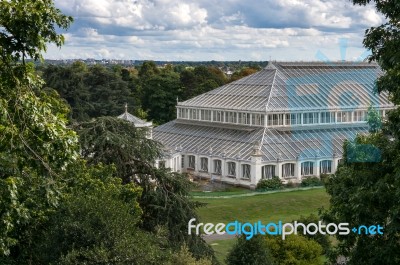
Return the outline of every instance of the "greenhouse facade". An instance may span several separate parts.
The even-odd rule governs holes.
[[[161,142],[166,148],[164,160],[158,161],[159,166],[164,166],[178,172],[189,172],[195,176],[216,180],[231,184],[254,188],[260,179],[269,179],[276,175],[285,182],[298,182],[307,177],[334,173],[342,157],[343,141],[355,139],[356,134],[368,134],[367,111],[372,106],[383,118],[394,105],[389,101],[386,93],[376,94],[375,80],[383,73],[376,63],[356,62],[270,62],[267,67],[258,72],[183,102],[177,103],[177,118],[154,129],[153,138]]]

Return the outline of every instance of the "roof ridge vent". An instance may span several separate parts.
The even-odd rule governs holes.
[[[264,69],[277,69],[273,62],[271,61],[269,61],[268,64]]]

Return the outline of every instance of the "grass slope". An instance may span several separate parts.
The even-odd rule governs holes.
[[[198,213],[200,217],[200,221],[206,223],[226,223],[237,220],[243,222],[255,222],[261,219],[264,223],[271,222],[276,222],[280,220],[284,222],[289,222],[296,219],[302,215],[305,216],[313,213],[317,213],[319,208],[328,206],[329,202],[329,198],[324,188],[310,190],[287,192],[260,195],[248,197],[207,199],[205,198],[195,198],[196,201],[207,203],[205,207],[198,209]]]
[[[198,210],[201,222],[209,223],[210,222],[215,224],[221,222],[227,223],[236,220],[243,222],[255,222],[261,219],[264,223],[271,222],[276,222],[280,220],[284,222],[290,222],[301,216],[306,216],[312,213],[317,214],[320,207],[328,207],[329,203],[329,197],[326,193],[324,188],[307,190],[258,195],[249,197],[223,198],[208,199],[202,198],[194,199],[208,204]],[[235,239],[229,239],[227,240],[217,240],[210,243],[214,250],[219,261],[223,264],[225,264],[224,260],[228,252],[235,242]],[[229,195],[228,191],[225,195]]]

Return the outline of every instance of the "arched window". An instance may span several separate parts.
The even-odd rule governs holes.
[[[227,163],[228,167],[228,176],[232,177],[236,176],[236,163],[234,162],[229,162]]]
[[[320,174],[331,174],[332,172],[332,161],[330,160],[322,160],[324,161],[320,161]]]
[[[221,160],[214,160],[213,162],[214,170],[214,174],[221,175],[222,171],[221,166]]]
[[[188,167],[192,169],[195,169],[195,163],[196,165],[195,156],[193,155],[189,155],[188,158]]]
[[[204,172],[208,172],[208,158],[204,157],[203,156],[200,160],[201,166],[200,165],[200,170]]]
[[[295,165],[294,163],[287,163],[282,165],[282,177],[285,178],[292,178],[294,177]]]
[[[160,160],[158,164],[160,169],[162,168],[166,168],[166,161],[162,160],[161,161]]]
[[[250,179],[251,177],[251,166],[248,164],[242,164],[242,178],[246,179]]]
[[[309,161],[301,163],[301,176],[310,176],[314,174],[313,170],[314,166],[314,162]]]
[[[275,175],[275,165],[267,165],[262,167],[262,179],[272,179]]]

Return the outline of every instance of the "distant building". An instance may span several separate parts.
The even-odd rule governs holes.
[[[267,179],[277,176],[285,182],[299,182],[306,177],[334,173],[342,157],[342,146],[345,139],[353,139],[358,134],[368,134],[368,126],[366,122],[367,109],[371,106],[378,109],[383,118],[394,105],[388,101],[388,96],[385,92],[378,95],[375,91],[375,80],[383,73],[377,64],[346,62],[329,63],[319,62],[270,62],[268,66],[261,71],[188,100],[177,104],[177,119],[155,128],[153,138],[163,143],[167,150],[164,159],[159,163],[179,172],[191,172],[195,175],[222,181],[228,183],[254,188],[260,179]]]

